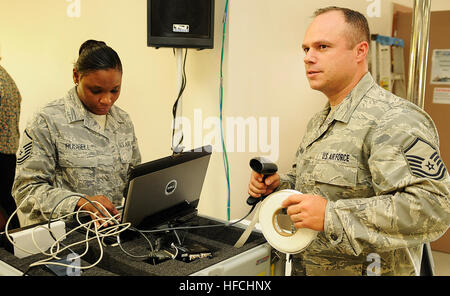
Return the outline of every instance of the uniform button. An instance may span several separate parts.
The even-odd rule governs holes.
[[[335,234],[331,234],[330,236],[332,240],[337,240],[337,236]]]

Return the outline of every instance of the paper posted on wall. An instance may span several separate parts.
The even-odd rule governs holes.
[[[450,88],[447,88],[435,87],[433,93],[433,103],[436,104],[450,104]]]
[[[431,84],[450,84],[450,49],[435,49],[433,52],[432,59],[431,82]]]

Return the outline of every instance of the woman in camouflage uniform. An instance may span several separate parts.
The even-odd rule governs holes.
[[[87,202],[80,194],[92,201],[98,201],[113,215],[119,214],[116,207],[122,204],[125,184],[129,167],[140,163],[141,159],[133,124],[128,114],[114,104],[120,95],[122,76],[122,65],[119,57],[114,50],[101,41],[88,40],[80,46],[79,57],[73,69],[73,80],[75,85],[63,98],[50,102],[39,111],[28,124],[23,135],[17,162],[16,176],[13,188],[13,195],[18,205],[27,199],[20,208],[21,224],[25,225],[45,221],[57,204],[61,202],[55,210],[55,216],[71,213]],[[89,203],[83,208],[99,215],[98,210]]]

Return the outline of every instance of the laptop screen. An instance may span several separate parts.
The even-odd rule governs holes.
[[[126,196],[122,218],[123,223],[130,222],[132,226],[141,229],[149,229],[168,222],[174,219],[196,211],[209,162],[211,154],[212,147],[210,145],[184,152],[148,162],[136,166],[130,170],[128,184],[125,190]]]

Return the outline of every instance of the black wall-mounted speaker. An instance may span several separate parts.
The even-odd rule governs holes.
[[[194,48],[201,49],[209,49],[213,48],[214,42],[214,0],[147,0],[147,45],[150,47]]]

